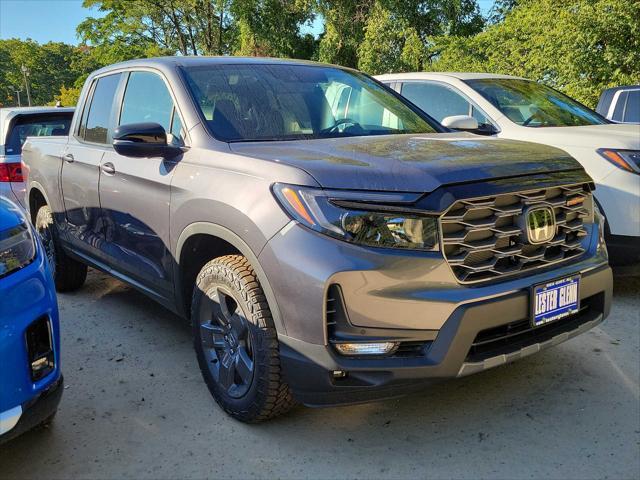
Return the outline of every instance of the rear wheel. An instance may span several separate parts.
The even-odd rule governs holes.
[[[285,413],[295,404],[288,387],[282,377],[277,336],[270,311],[263,291],[250,264],[244,256],[230,255],[214,259],[205,265],[198,276],[192,299],[191,316],[193,327],[195,348],[202,373],[210,391],[219,405],[229,414],[240,421],[252,423],[266,420]]]
[[[60,246],[54,221],[52,212],[49,206],[45,205],[38,210],[35,221],[35,227],[42,241],[54,280],[57,292],[67,292],[76,290],[82,287],[86,279],[87,273],[87,266],[80,262],[67,256]]]

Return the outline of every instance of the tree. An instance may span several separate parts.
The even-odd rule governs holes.
[[[489,24],[494,24],[502,22],[505,18],[509,11],[510,11],[522,0],[494,0],[494,3],[492,7],[489,12],[488,18]]]
[[[324,20],[324,32],[321,36],[318,48],[318,57],[319,61],[356,68],[358,64],[358,48],[364,39],[365,26],[371,10],[374,4],[374,0],[345,1],[341,0],[319,0],[317,8]]]
[[[364,37],[358,48],[359,68],[370,73],[381,73],[406,70],[424,70],[432,57],[430,37],[435,35],[440,36],[446,35],[465,36],[476,34],[483,28],[484,22],[475,0],[376,0],[366,21]]]
[[[233,53],[238,55],[304,58],[312,58],[314,43],[312,35],[300,35],[300,27],[313,19],[313,2],[309,0],[236,0],[231,3],[231,12],[233,20],[238,26],[237,46]]]
[[[358,68],[372,74],[377,74],[396,71],[411,70],[421,70],[426,51],[417,31],[406,20],[396,15],[377,0],[366,22],[364,38],[358,49]]]
[[[0,41],[0,59],[2,66],[2,75],[0,75],[0,105],[17,105],[16,90],[23,91],[20,95],[23,105],[27,105],[27,97],[24,76],[21,69],[23,65],[27,68],[30,91],[33,105],[41,105],[51,102],[62,86],[73,86],[80,73],[73,67],[79,52],[76,47],[57,42],[51,42],[41,45],[34,41],[28,40],[9,39]]]
[[[640,2],[624,0],[566,0],[559,2],[552,0],[524,0],[510,11],[503,22],[489,27],[483,32],[472,38],[450,37],[433,38],[439,56],[432,68],[436,70],[471,71],[512,74],[542,81],[558,89],[592,107],[596,105],[601,90],[607,87],[637,82],[640,74]]]
[[[82,5],[86,8],[94,7],[107,14],[100,18],[88,18],[78,26],[77,31],[83,41],[96,46],[104,46],[111,50],[117,50],[120,57],[143,57],[158,54],[173,54],[178,52],[183,55],[208,55],[229,53],[233,30],[230,25],[228,8],[231,0],[85,0]]]

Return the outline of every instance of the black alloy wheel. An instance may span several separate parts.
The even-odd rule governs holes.
[[[246,394],[252,384],[254,373],[254,364],[251,335],[246,314],[242,310],[232,293],[222,286],[218,286],[211,292],[206,301],[202,302],[200,312],[200,320],[201,340],[205,356],[212,376],[231,398],[240,398]]]

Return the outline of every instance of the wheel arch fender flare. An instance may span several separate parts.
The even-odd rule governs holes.
[[[175,249],[175,264],[176,293],[179,300],[178,304],[182,305],[182,282],[180,272],[181,267],[180,262],[183,248],[189,238],[195,235],[203,234],[222,239],[230,244],[249,260],[257,276],[266,297],[276,329],[279,334],[286,334],[286,329],[279,310],[277,299],[266,274],[259,262],[258,257],[244,240],[231,230],[221,225],[208,222],[194,222],[184,228],[178,237]],[[189,311],[184,313],[188,315]]]
[[[31,198],[34,191],[36,191],[42,195],[47,205],[51,208],[53,208],[46,190],[39,182],[35,181],[30,181],[28,186],[26,198],[26,203],[25,208],[33,219],[38,212],[31,212]]]

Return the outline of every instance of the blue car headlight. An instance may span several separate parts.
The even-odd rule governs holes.
[[[3,277],[29,264],[34,259],[36,252],[36,245],[30,228],[26,223],[22,223],[10,228],[0,231],[0,277]]]

